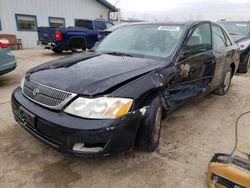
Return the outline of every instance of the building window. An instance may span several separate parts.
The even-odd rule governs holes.
[[[37,27],[37,20],[36,16],[32,15],[26,15],[16,14],[16,16],[15,14],[16,18],[17,30],[20,31],[36,31]]]
[[[1,19],[0,20],[0,32],[2,30]]]
[[[53,17],[49,17],[49,25],[50,27],[59,28],[65,27],[65,19],[63,18]]]

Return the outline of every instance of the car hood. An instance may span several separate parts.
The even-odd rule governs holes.
[[[149,59],[123,56],[118,56],[105,54],[89,53],[75,55],[71,57],[60,59],[46,63],[35,68],[30,70],[26,75],[26,79],[34,81],[47,86],[70,92],[78,94],[87,95],[91,96],[99,94],[103,94],[109,90],[111,91],[136,78],[160,67],[164,65],[162,61],[158,60]]]

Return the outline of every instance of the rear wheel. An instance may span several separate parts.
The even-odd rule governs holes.
[[[248,55],[247,54],[247,59],[245,63],[243,65],[238,68],[238,72],[241,73],[247,73],[250,65],[250,51]]]
[[[70,48],[73,53],[78,51],[76,50],[78,49],[83,49],[81,50],[86,51],[86,44],[85,39],[81,38],[72,38],[70,41]]]
[[[136,140],[136,148],[139,150],[145,151],[152,152],[158,147],[161,129],[162,117],[163,111],[161,103],[159,97],[155,97],[149,106],[145,115],[141,122],[138,132]]]
[[[225,78],[224,76],[224,80],[220,87],[215,90],[214,93],[218,95],[225,95],[228,91],[230,87],[231,83],[231,81],[233,74],[231,66],[226,73]]]
[[[58,54],[63,52],[63,50],[59,49],[53,49],[51,50],[55,53],[59,53]]]

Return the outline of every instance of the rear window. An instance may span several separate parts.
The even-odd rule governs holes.
[[[105,30],[107,27],[105,22],[101,21],[97,21],[95,22],[96,24],[96,28],[99,30]]]
[[[86,20],[82,20],[78,19],[80,20],[76,20],[75,25],[75,27],[80,27],[85,28],[91,30],[93,30],[93,26],[92,21]]]

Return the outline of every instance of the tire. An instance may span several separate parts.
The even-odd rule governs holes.
[[[158,147],[160,136],[161,128],[161,124],[162,120],[163,110],[159,97],[157,97],[153,99],[148,108],[145,115],[140,124],[136,140],[136,145],[135,143],[136,149],[137,149],[141,151],[153,152]]]
[[[250,65],[250,51],[248,55],[247,54],[247,59],[245,63],[243,65],[238,68],[238,72],[241,73],[247,73]]]
[[[59,49],[52,49],[53,52],[59,54],[63,52],[63,50]]]
[[[72,38],[70,41],[70,48],[72,51],[74,53],[76,49],[83,49],[81,50],[86,51],[86,40],[82,38]]]
[[[73,53],[77,53],[78,52],[76,48],[71,48],[71,52]]]
[[[226,95],[226,93],[227,93],[229,89],[231,84],[231,81],[233,74],[231,66],[226,73],[224,77],[224,80],[220,87],[215,90],[214,93],[218,95],[222,95],[220,96]]]

